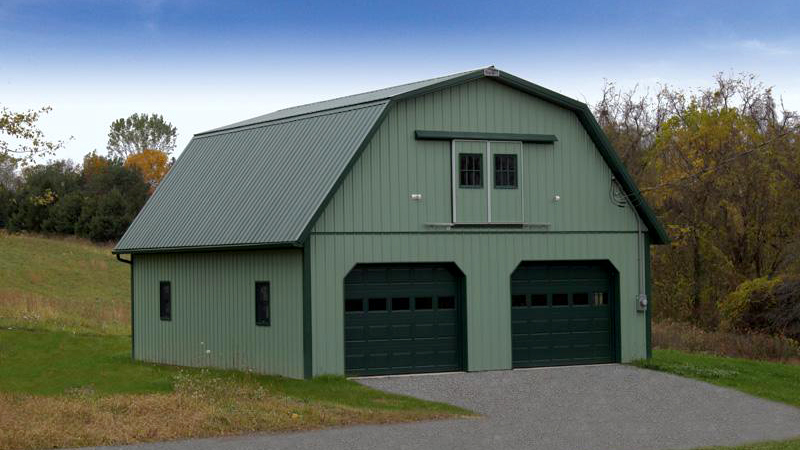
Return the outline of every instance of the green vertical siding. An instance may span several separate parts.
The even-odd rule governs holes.
[[[298,250],[266,250],[249,252],[143,254],[135,256],[133,276],[134,307],[133,311],[135,359],[167,364],[243,369],[303,378],[303,307],[302,252]],[[271,292],[271,326],[255,326],[254,307],[255,281],[269,281]],[[172,288],[172,321],[159,320],[159,281],[170,281]]]
[[[635,213],[629,207],[621,208],[612,205],[608,198],[612,173],[574,113],[491,80],[481,79],[476,81],[398,102],[388,112],[384,121],[315,224],[314,232],[402,232],[431,230],[425,224],[451,221],[451,147],[449,142],[416,140],[414,134],[416,129],[460,131],[555,134],[559,140],[552,144],[523,144],[522,181],[525,187],[524,200],[525,222],[551,223],[550,231],[636,231]],[[411,193],[423,194],[423,201],[410,201]],[[562,197],[559,203],[552,202],[555,195]]]
[[[620,273],[621,360],[626,361],[646,356],[645,315],[635,311],[637,288],[636,215],[629,207],[621,208],[612,204],[609,197],[612,174],[574,113],[486,78],[396,103],[315,224],[306,249],[310,252],[313,375],[344,372],[343,313],[343,278],[356,263],[421,262],[454,262],[466,275],[468,370],[511,369],[510,298],[510,274],[521,261],[570,260],[609,260]],[[523,144],[520,180],[523,192],[524,221],[551,224],[545,230],[444,230],[428,225],[452,220],[451,151],[450,142],[414,140],[416,129],[481,132],[555,134],[559,140],[552,144]],[[410,201],[410,194],[423,194],[422,201]],[[555,195],[562,197],[560,202],[552,201]]]
[[[455,233],[410,234],[344,234],[311,236],[311,284],[313,319],[313,375],[328,373],[342,374],[344,369],[343,310],[344,277],[356,263],[425,262],[454,262],[466,277],[468,370],[511,369],[510,298],[510,276],[520,261],[577,260],[609,260],[620,273],[621,360],[628,361],[646,356],[644,315],[636,312],[634,299],[637,293],[636,264],[636,233],[589,234],[497,233]]]

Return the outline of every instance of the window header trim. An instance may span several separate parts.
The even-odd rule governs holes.
[[[526,134],[504,133],[493,133],[450,131],[415,130],[415,139],[420,140],[452,140],[456,139],[477,140],[500,141],[519,141],[527,143],[553,143],[558,140],[556,136],[551,134]]]

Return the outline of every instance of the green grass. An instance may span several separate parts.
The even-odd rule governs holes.
[[[222,378],[230,381],[255,382],[263,386],[269,392],[276,393],[305,402],[322,402],[356,408],[374,408],[393,411],[424,410],[446,414],[468,415],[472,413],[457,407],[377,391],[341,377],[327,376],[308,381],[233,371],[210,369],[184,368],[135,362],[130,359],[130,337],[108,335],[85,335],[62,332],[20,330],[0,330],[0,390],[7,392],[52,396],[78,391],[88,391],[95,395],[156,393],[172,391],[176,375],[182,372],[208,378]]]
[[[130,273],[129,266],[120,262],[110,253],[112,247],[93,244],[87,241],[73,238],[50,238],[38,235],[10,234],[0,230],[0,323],[0,327],[10,327],[125,335],[129,333]]]
[[[132,362],[130,356],[130,337],[107,335],[82,335],[63,332],[0,330],[0,386],[3,391],[43,395],[58,395],[73,389],[90,387],[99,394],[162,392],[172,390],[171,380],[176,370],[171,367]]]
[[[657,370],[699,380],[721,386],[736,389],[755,396],[800,407],[800,365],[786,364],[718,356],[701,353],[689,353],[677,350],[661,349],[654,349],[652,359],[634,362],[636,366],[648,369]],[[786,441],[767,442],[734,447],[711,447],[703,450],[800,450],[800,438]]]
[[[777,441],[760,443],[734,447],[710,447],[697,450],[800,450],[800,439],[792,439],[794,440],[782,441]]]
[[[688,353],[676,350],[654,349],[652,360],[635,362],[637,366],[666,372],[707,382],[717,385],[736,389],[752,395],[800,407],[800,365],[785,364],[761,361],[722,357],[698,353]]]

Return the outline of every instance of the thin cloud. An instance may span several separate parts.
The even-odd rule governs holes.
[[[796,50],[779,44],[771,43],[756,39],[751,39],[749,40],[743,40],[736,43],[736,47],[742,50],[751,51],[770,56],[789,56],[797,53]]]

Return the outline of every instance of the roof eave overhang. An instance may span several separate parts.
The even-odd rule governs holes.
[[[294,248],[303,248],[302,243],[295,241],[290,242],[233,244],[210,245],[188,246],[166,247],[140,248],[125,248],[121,249],[115,248],[111,250],[112,254],[144,254],[167,253],[213,252],[228,251],[237,251]]]

